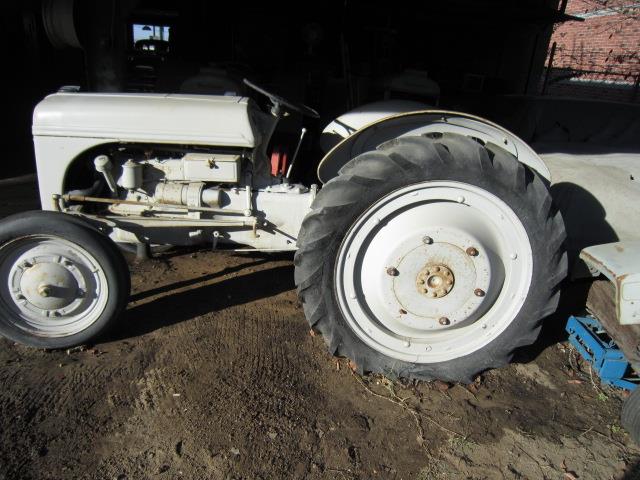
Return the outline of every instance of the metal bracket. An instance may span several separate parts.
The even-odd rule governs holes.
[[[612,340],[608,337],[599,321],[593,318],[570,316],[565,329],[569,334],[569,341],[580,353],[583,358],[590,363],[599,376],[602,382],[606,384],[629,390],[633,390],[638,386],[637,382],[630,381],[626,376],[630,366],[623,353]]]

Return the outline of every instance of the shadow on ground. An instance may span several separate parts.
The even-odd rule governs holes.
[[[274,263],[278,260],[284,259],[287,255],[259,256],[246,257],[248,262],[221,268],[217,271],[202,275],[189,265],[182,265],[178,268],[168,267],[184,272],[178,281],[161,285],[132,295],[129,306],[124,314],[119,326],[106,340],[120,340],[143,335],[168,326],[193,319],[213,312],[271,297],[295,288],[293,281],[293,267],[289,265],[275,265],[270,268],[254,269],[266,263]],[[166,258],[161,257],[150,262],[167,262]]]

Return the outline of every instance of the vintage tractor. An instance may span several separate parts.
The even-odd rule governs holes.
[[[330,148],[317,169],[323,188],[292,182],[289,175],[301,142],[290,160],[267,148],[281,118],[288,113],[319,117],[310,107],[290,102],[245,80],[246,85],[269,100],[267,109],[247,97],[229,96],[79,93],[68,89],[47,97],[35,108],[33,128],[41,202],[45,211],[24,213],[4,219],[0,229],[0,333],[15,341],[40,348],[62,348],[93,341],[110,327],[126,305],[129,291],[129,271],[117,244],[127,244],[143,252],[150,246],[209,244],[225,244],[257,251],[295,251],[295,281],[310,326],[322,334],[332,354],[350,357],[361,370],[412,378],[469,382],[478,372],[508,363],[515,349],[536,341],[543,318],[556,310],[560,283],[566,275],[565,227],[549,193],[549,170],[533,150],[512,133],[484,119],[467,114],[430,109],[408,101],[378,102],[344,115],[326,128],[321,143]]]

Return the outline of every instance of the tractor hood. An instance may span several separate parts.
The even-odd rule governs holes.
[[[257,142],[257,134],[252,127],[252,120],[256,112],[251,101],[246,97],[168,94],[77,93],[57,93],[47,97],[36,106],[33,117],[33,135],[114,139],[127,142],[164,143],[253,148]]]

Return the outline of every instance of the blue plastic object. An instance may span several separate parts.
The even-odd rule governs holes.
[[[583,358],[591,364],[603,383],[629,390],[634,390],[638,384],[626,379],[630,366],[623,353],[610,338],[598,320],[591,318],[570,316],[566,328],[569,335],[569,341],[580,353]]]

